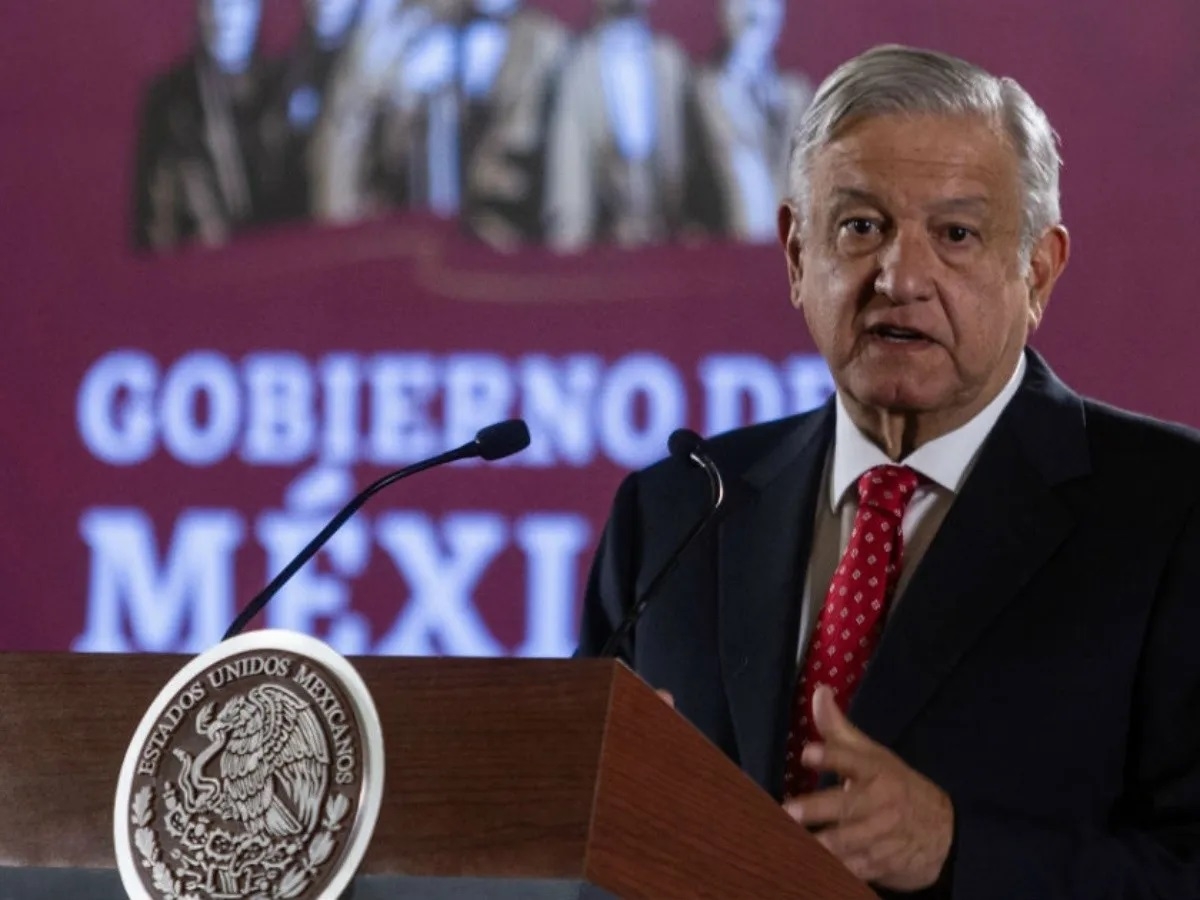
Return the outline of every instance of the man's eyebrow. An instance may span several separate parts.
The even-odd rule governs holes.
[[[991,205],[989,198],[983,195],[965,195],[967,196],[952,197],[936,201],[928,205],[928,209],[932,212],[983,212],[989,209]]]
[[[839,208],[856,203],[862,203],[882,209],[883,204],[879,197],[872,193],[862,189],[850,187],[835,187],[833,192],[835,208]]]
[[[980,213],[986,212],[991,206],[991,201],[986,195],[973,194],[945,198],[931,202],[926,207],[927,211],[934,213],[971,212]],[[832,209],[835,215],[847,207],[857,204],[863,204],[881,210],[886,206],[879,196],[867,190],[851,187],[842,186],[834,188]]]

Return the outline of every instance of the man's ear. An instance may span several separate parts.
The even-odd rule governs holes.
[[[1045,232],[1033,248],[1026,277],[1030,331],[1036,330],[1042,319],[1049,302],[1054,285],[1066,266],[1070,255],[1070,238],[1065,226],[1057,225]]]
[[[796,210],[790,203],[786,202],[780,206],[778,213],[778,235],[785,252],[790,290],[791,303],[797,310],[801,307],[800,284],[802,276],[802,266],[801,223]]]

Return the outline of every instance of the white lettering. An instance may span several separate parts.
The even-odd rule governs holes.
[[[481,513],[459,513],[447,515],[437,529],[426,516],[406,511],[381,514],[376,524],[377,539],[408,584],[412,592],[390,631],[376,644],[375,653],[393,655],[428,655],[440,653],[470,656],[495,656],[502,652],[472,602],[472,592],[487,567],[507,543],[506,528],[502,517]]]
[[[165,446],[180,461],[197,466],[212,465],[228,455],[236,439],[240,421],[240,398],[237,374],[231,363],[222,355],[212,352],[198,351],[181,358],[169,371],[163,385],[161,400],[162,435]]]
[[[321,451],[323,461],[331,465],[350,465],[358,459],[359,431],[359,395],[362,379],[360,365],[355,354],[332,354],[321,361],[320,370],[323,390],[325,423]]]
[[[84,442],[90,452],[100,460],[115,465],[131,465],[146,461],[155,450],[156,428],[153,410],[153,396],[158,380],[157,364],[149,354],[133,350],[121,350],[107,354],[90,367],[81,386],[77,400],[77,423]]]
[[[243,364],[247,391],[247,424],[242,454],[247,463],[285,465],[298,462],[311,454],[316,426],[314,415],[314,387],[310,367],[302,356],[292,353],[265,353],[250,355]]]
[[[501,357],[489,354],[459,354],[447,358],[445,373],[445,430],[444,447],[455,447],[472,440],[481,428],[509,417],[513,400],[514,388],[508,365]]]
[[[177,521],[169,550],[160,566],[153,528],[148,516],[135,508],[92,509],[83,514],[79,528],[91,554],[85,632],[74,642],[73,649],[87,652],[148,650],[196,652],[217,643],[232,617],[233,557],[243,537],[242,521],[233,512],[220,510],[186,510]],[[126,624],[132,640],[126,639],[121,624]]]
[[[622,359],[612,366],[601,390],[599,408],[600,437],[608,456],[617,463],[628,468],[642,467],[666,455],[666,441],[671,432],[683,425],[686,417],[686,393],[678,373],[672,364],[659,356],[647,354],[633,354]]]
[[[823,358],[815,354],[790,356],[783,365],[784,377],[790,392],[790,413],[797,413],[816,408],[825,402],[836,389],[829,369]]]
[[[781,417],[784,413],[783,389],[776,368],[765,358],[754,355],[713,355],[701,361],[699,368],[699,377],[705,388],[706,406],[705,433],[709,435],[717,434],[750,424]]]
[[[385,465],[403,464],[431,456],[443,448],[430,420],[429,404],[436,394],[437,372],[431,355],[413,355],[390,354],[377,357],[368,368],[368,377],[371,387],[371,421],[369,441],[369,455],[372,462]]]
[[[511,359],[492,353],[460,353],[439,357],[426,353],[387,353],[365,360],[352,353],[335,353],[314,362],[294,352],[256,352],[237,362],[215,352],[198,351],[184,356],[161,370],[151,354],[125,349],[102,356],[86,373],[77,396],[77,422],[82,441],[96,458],[114,465],[133,465],[153,457],[160,443],[174,458],[189,465],[210,466],[237,452],[250,465],[292,466],[310,460],[344,467],[358,462],[403,466],[471,440],[479,428],[517,413],[530,423],[532,446],[511,460],[512,465],[544,468],[558,465],[589,466],[601,455],[623,468],[639,467],[664,456],[667,435],[685,422],[690,385],[672,361],[652,353],[632,353],[608,363],[593,354],[532,354]],[[704,432],[710,434],[817,406],[834,390],[827,367],[817,355],[795,355],[779,365],[754,354],[717,354],[699,360],[696,372]]]
[[[549,466],[561,461],[569,465],[581,467],[592,463],[596,452],[592,423],[594,400],[601,373],[601,361],[597,356],[571,355],[558,362],[546,356],[533,355],[520,362],[521,413],[531,431],[531,445],[515,459],[526,465]]]
[[[586,519],[578,515],[545,513],[526,516],[517,523],[515,530],[516,542],[524,552],[527,566],[526,585],[526,639],[515,651],[516,655],[528,657],[567,657],[576,647],[577,626],[574,615],[574,599],[578,594],[580,556],[586,548],[590,537],[590,530]]]

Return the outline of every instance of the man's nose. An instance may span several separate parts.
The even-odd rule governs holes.
[[[892,238],[881,250],[879,256],[879,270],[875,283],[875,290],[897,304],[902,304],[932,299],[936,290],[935,274],[940,261],[932,245],[932,237],[923,229],[912,229],[899,228],[893,234]]]

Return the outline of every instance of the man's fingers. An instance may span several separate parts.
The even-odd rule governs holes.
[[[821,743],[808,744],[802,753],[801,761],[804,766],[817,772],[833,772],[847,779],[866,780],[878,774],[881,762],[878,754],[872,752],[873,744],[868,746]]]
[[[846,860],[853,857],[866,856],[877,861],[887,858],[890,853],[889,845],[897,843],[894,834],[901,824],[900,812],[892,807],[874,811],[862,819],[841,824],[820,832],[817,836],[818,841],[839,859]]]
[[[905,842],[898,838],[886,838],[864,852],[840,859],[848,870],[862,881],[871,882],[884,880],[893,874],[901,860],[900,855],[905,849]]]
[[[825,743],[832,743],[856,745],[868,740],[850,721],[838,706],[831,687],[819,684],[814,693],[813,702],[813,715],[814,723]]]
[[[808,826],[816,826],[853,821],[863,815],[863,795],[860,791],[842,786],[816,792],[791,799],[784,803],[784,808],[796,821]]]
[[[673,695],[668,691],[664,689],[657,689],[656,694],[673,709],[675,708],[675,703]]]

